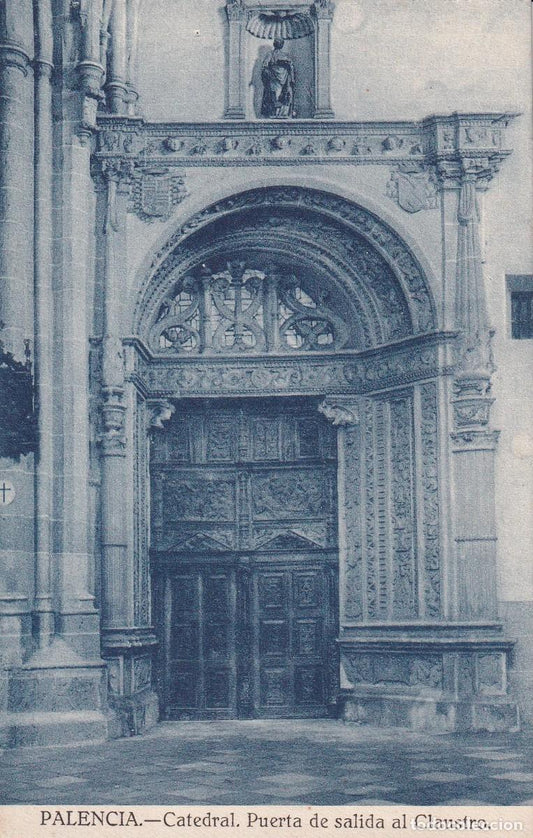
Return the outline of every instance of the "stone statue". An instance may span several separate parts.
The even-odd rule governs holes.
[[[286,118],[294,116],[293,108],[294,102],[294,88],[295,76],[293,63],[289,57],[283,54],[284,40],[276,38],[273,43],[273,49],[264,61],[261,74],[263,86],[263,95],[261,109],[261,116],[271,118]]]

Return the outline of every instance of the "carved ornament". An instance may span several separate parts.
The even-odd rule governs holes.
[[[247,13],[245,4],[244,0],[226,0],[226,10],[227,16],[229,21],[238,21],[243,20]]]
[[[359,420],[357,406],[354,402],[350,402],[342,399],[327,398],[318,407],[319,412],[322,413],[331,424],[336,427],[345,427],[358,424]]]
[[[147,405],[148,409],[148,423],[150,428],[160,429],[164,429],[164,423],[169,421],[174,413],[175,413],[176,407],[173,403],[166,399],[153,399],[148,401]]]
[[[401,307],[401,296],[394,288],[394,280],[384,282],[389,275],[383,257],[389,264],[402,287],[416,332],[430,332],[435,326],[435,314],[427,283],[422,270],[402,239],[376,216],[342,198],[318,191],[294,187],[274,187],[245,192],[212,205],[194,216],[173,235],[154,261],[154,267],[159,266],[156,272],[147,281],[151,286],[150,297],[154,297],[159,286],[167,282],[166,277],[177,265],[171,252],[181,243],[178,257],[183,258],[186,254],[182,242],[201,227],[224,216],[274,207],[286,213],[290,211],[301,233],[309,227],[311,237],[309,245],[322,247],[325,259],[337,250],[342,254],[343,273],[358,266],[365,276],[371,274],[374,278],[369,289],[384,312],[381,318],[384,328],[398,330],[395,335],[388,331],[378,342],[384,342],[405,335],[405,312]],[[138,313],[151,311],[156,301],[140,297]],[[353,232],[366,239],[366,243],[354,241]],[[289,245],[293,250],[297,242],[293,235]],[[199,237],[195,235],[196,247],[201,248]],[[313,218],[303,215],[311,212],[315,214]],[[318,212],[330,217],[320,218]],[[332,226],[331,219],[337,222]]]
[[[485,450],[493,451],[496,449],[499,437],[499,431],[470,429],[457,431],[452,433],[451,438],[454,444],[454,451]]]
[[[387,193],[401,208],[410,213],[415,213],[425,209],[435,209],[438,205],[438,193],[434,173],[422,165],[405,163],[400,165],[396,170],[391,173],[391,177],[387,187]]]
[[[168,220],[174,207],[180,204],[189,194],[185,184],[185,180],[183,176],[170,173],[167,168],[138,170],[132,182],[130,209],[134,211],[142,220],[150,222],[155,220],[164,221]]]
[[[332,0],[315,0],[312,6],[312,10],[315,16],[319,20],[326,20],[331,21],[333,17],[335,6]]]
[[[103,401],[101,407],[102,431],[98,438],[104,456],[125,456],[126,450],[125,421],[126,407],[123,389],[118,387],[103,387],[102,392]]]

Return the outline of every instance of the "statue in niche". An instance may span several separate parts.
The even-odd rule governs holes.
[[[262,66],[261,77],[263,85],[263,94],[261,108],[261,116],[269,118],[288,118],[294,116],[294,93],[295,75],[293,62],[283,51],[285,41],[281,39],[275,39],[273,43],[273,49],[266,57]]]

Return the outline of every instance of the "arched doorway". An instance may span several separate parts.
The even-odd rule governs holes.
[[[356,671],[360,663],[345,652],[360,629],[413,621],[442,619],[445,572],[441,561],[440,504],[424,492],[437,479],[439,338],[429,287],[421,267],[401,239],[378,218],[343,199],[311,190],[281,187],[247,192],[207,208],[178,231],[145,284],[137,310],[134,364],[146,395],[136,394],[138,413],[163,405],[169,422],[156,421],[150,453],[152,515],[150,560],[159,646],[159,696],[165,717],[318,716],[333,712],[341,695],[338,649],[344,654],[344,671]],[[394,659],[418,687],[425,670],[419,658]],[[386,654],[362,663],[389,666]],[[428,678],[436,680],[429,661]]]

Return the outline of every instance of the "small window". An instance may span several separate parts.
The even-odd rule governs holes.
[[[516,340],[527,339],[533,339],[533,276],[525,275],[507,277],[508,290],[509,294],[510,314],[511,338]]]

